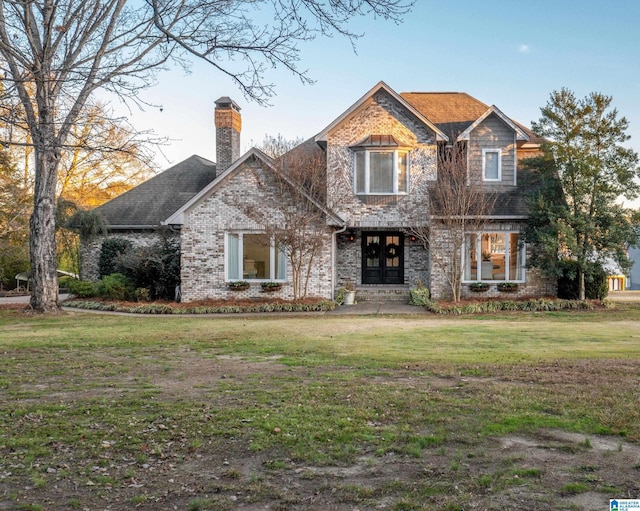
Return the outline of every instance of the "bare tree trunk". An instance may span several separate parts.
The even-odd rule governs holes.
[[[57,158],[55,149],[47,146],[41,139],[36,145],[36,177],[34,191],[34,206],[30,222],[30,251],[31,273],[33,284],[31,299],[31,307],[37,312],[58,312],[60,308],[58,297],[56,252],[55,229],[55,201]]]

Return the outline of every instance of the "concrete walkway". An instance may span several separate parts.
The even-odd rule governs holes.
[[[606,298],[612,301],[629,302],[640,302],[640,290],[626,290],[624,291],[611,291]]]
[[[429,314],[424,307],[417,306],[413,306],[403,302],[373,302],[366,301],[360,302],[353,305],[343,305],[338,307],[332,311],[328,311],[326,315],[383,315],[406,314]]]
[[[23,295],[21,296],[14,296],[0,297],[0,304],[28,304],[31,298],[30,295]],[[67,294],[59,294],[59,299],[61,302],[66,299],[70,296]]]

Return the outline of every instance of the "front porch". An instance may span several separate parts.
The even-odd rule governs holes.
[[[429,286],[429,255],[420,242],[399,230],[388,228],[382,229],[368,228],[357,229],[353,228],[337,235],[336,254],[336,289],[349,284],[354,285],[356,290],[356,300],[360,302],[384,302],[409,303],[410,289],[416,287],[419,283],[425,286]]]

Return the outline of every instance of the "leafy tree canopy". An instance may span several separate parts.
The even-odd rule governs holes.
[[[623,145],[630,138],[627,134],[628,121],[611,107],[612,97],[594,92],[579,100],[568,88],[552,93],[546,106],[542,108],[539,121],[533,123],[534,132],[547,139],[541,156],[530,160],[525,164],[540,177],[540,185],[532,195],[530,222],[524,234],[527,241],[534,243],[531,263],[557,275],[559,261],[563,258],[577,261],[580,298],[584,299],[584,273],[590,261],[603,263],[613,260],[624,270],[630,265],[625,250],[639,241],[633,228],[634,214],[619,203],[620,198],[634,199],[640,194],[638,154]]]

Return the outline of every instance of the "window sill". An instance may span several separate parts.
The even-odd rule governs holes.
[[[381,196],[385,197],[394,196],[401,196],[408,195],[408,192],[396,192],[398,193],[391,192],[387,193],[379,192],[374,193],[356,192],[355,196],[362,197],[372,197]]]
[[[527,282],[523,280],[497,280],[485,279],[483,280],[475,280],[467,281],[463,280],[462,283],[464,285],[469,285],[480,282],[488,284],[499,284],[507,282],[510,282],[523,285]]]

